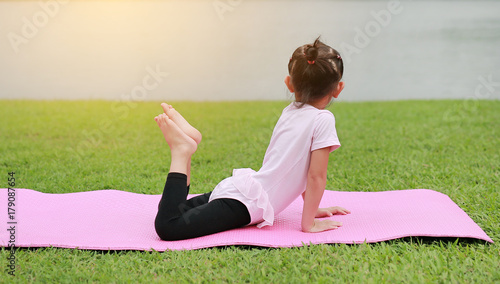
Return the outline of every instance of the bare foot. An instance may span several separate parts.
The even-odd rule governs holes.
[[[190,125],[184,117],[170,105],[166,104],[167,103],[162,103],[161,105],[164,111],[170,119],[178,125],[180,129],[190,137],[198,144],[200,143],[202,139],[202,135],[197,129]]]
[[[163,113],[155,117],[155,120],[160,128],[163,134],[166,141],[170,147],[173,156],[181,157],[186,158],[184,157],[190,158],[192,154],[196,151],[197,147],[197,143],[190,137],[179,128],[180,127],[164,113]]]

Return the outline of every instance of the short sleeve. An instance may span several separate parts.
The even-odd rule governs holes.
[[[340,147],[340,143],[337,134],[335,126],[335,118],[333,114],[329,111],[324,111],[317,115],[314,124],[313,139],[311,147],[311,151],[327,147],[330,147],[330,153]]]

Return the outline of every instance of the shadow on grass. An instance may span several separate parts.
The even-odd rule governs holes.
[[[483,240],[472,238],[438,237],[405,237],[403,238],[389,240],[380,242],[352,244],[336,243],[314,244],[303,244],[303,246],[287,247],[268,247],[248,245],[237,245],[219,246],[197,249],[197,251],[213,251],[215,250],[222,251],[230,249],[236,249],[244,251],[257,250],[268,250],[291,249],[307,249],[316,246],[343,246],[345,245],[351,247],[366,245],[374,246],[382,244],[391,245],[410,244],[420,246],[431,246],[446,247],[455,246],[464,247],[474,245],[491,245],[493,244]],[[161,253],[163,252],[153,250],[152,251],[134,250],[104,250],[82,249],[69,248],[49,247],[17,247],[16,250],[26,251],[61,250],[76,250],[88,252],[93,252],[97,254],[109,254],[113,255],[126,254],[134,252],[143,253]],[[2,246],[1,251],[11,250],[10,249]],[[164,253],[173,252],[170,250],[166,250]],[[181,250],[176,252],[181,252]]]

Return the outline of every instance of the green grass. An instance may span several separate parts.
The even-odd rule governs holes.
[[[343,146],[330,155],[327,189],[347,191],[374,191],[428,188],[447,194],[496,242],[489,245],[482,241],[410,238],[374,244],[350,245],[317,245],[287,249],[273,249],[235,246],[192,251],[150,252],[123,251],[119,252],[88,251],[52,248],[17,250],[16,277],[5,274],[7,250],[2,248],[0,254],[3,275],[0,282],[9,280],[71,283],[80,281],[133,282],[137,281],[210,282],[214,281],[263,282],[312,282],[377,283],[383,282],[478,283],[500,282],[500,219],[499,215],[500,157],[500,101],[403,101],[397,102],[337,103],[330,108],[336,117],[338,133]],[[169,165],[169,150],[153,119],[161,110],[158,103],[147,102],[135,103],[96,101],[0,101],[0,174],[4,175],[2,187],[7,187],[7,172],[16,171],[17,187],[53,193],[114,189],[147,194],[160,194]],[[179,102],[174,105],[204,134],[203,141],[193,159],[192,193],[208,192],[234,168],[247,167],[259,169],[273,128],[286,102],[243,102],[205,103]]]

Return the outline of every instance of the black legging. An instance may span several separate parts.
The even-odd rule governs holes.
[[[198,237],[241,227],[249,224],[251,220],[247,207],[238,200],[225,198],[218,199],[208,202],[211,192],[200,195],[187,200],[187,195],[189,191],[187,184],[187,175],[180,173],[169,173],[167,178],[155,221],[155,229],[159,237],[163,240],[169,241],[186,239]]]

